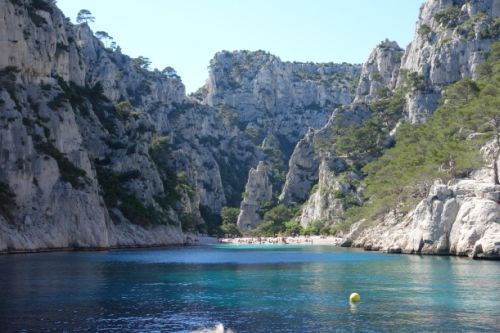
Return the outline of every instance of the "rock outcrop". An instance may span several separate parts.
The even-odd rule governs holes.
[[[326,227],[337,224],[342,221],[342,215],[349,204],[361,202],[356,191],[352,189],[350,184],[361,179],[355,172],[344,172],[347,166],[341,159],[328,160],[326,159],[321,162],[319,169],[319,179],[303,209],[299,221],[303,228],[316,221],[321,221]]]
[[[205,102],[214,107],[220,106],[236,110],[240,126],[259,142],[269,134],[279,135],[293,146],[305,133],[310,128],[320,128],[326,123],[331,113],[337,106],[347,104],[352,101],[360,71],[360,66],[348,64],[338,64],[330,63],[322,64],[290,62],[284,62],[275,56],[263,51],[237,51],[233,52],[223,51],[217,53],[210,63]]]
[[[497,1],[473,1],[429,0],[422,6],[414,39],[404,52],[396,43],[386,40],[376,47],[363,67],[353,103],[333,112],[328,124],[323,128],[307,134],[295,148],[290,164],[286,182],[280,198],[285,202],[302,202],[308,198],[309,190],[318,180],[320,161],[327,161],[332,158],[344,158],[336,153],[334,143],[335,134],[331,135],[341,113],[351,119],[357,115],[351,123],[359,122],[369,118],[374,104],[398,91],[404,91],[404,111],[401,115],[401,121],[422,122],[439,106],[437,102],[441,97],[441,90],[447,85],[466,77],[474,77],[478,66],[483,62],[491,44],[498,39],[498,19],[500,7]],[[327,223],[333,223],[346,207],[338,205],[338,201],[328,199],[329,194],[324,198],[315,193],[306,201],[302,220],[304,225],[318,217],[323,217]],[[321,141],[331,145],[326,149],[318,149],[311,143]],[[332,183],[332,189],[323,186],[323,193],[331,193],[336,191],[338,186]],[[369,156],[362,161],[344,161],[363,165],[370,160]],[[318,136],[329,137],[329,140],[318,140]],[[301,160],[305,160],[308,167],[301,167]],[[348,197],[355,196],[357,190],[353,190]],[[396,128],[387,128],[392,134]],[[320,186],[327,183],[319,181]],[[327,216],[335,217],[330,220]]]
[[[261,207],[261,206],[272,198],[272,185],[269,179],[268,168],[265,163],[261,161],[258,165],[256,169],[250,169],[248,180],[245,189],[243,200],[241,204],[240,212],[237,223],[239,230],[250,230],[256,228],[262,222],[257,210]]]
[[[500,37],[498,30],[498,18],[500,14],[500,4],[495,0],[464,1],[448,0],[429,0],[422,5],[413,40],[402,57],[398,80],[398,87],[411,80],[413,91],[407,95],[407,119],[411,122],[423,122],[436,109],[444,86],[467,77],[474,77],[477,66],[484,62],[487,55],[484,51],[489,49],[490,45]]]
[[[390,41],[386,39],[379,44],[372,52],[363,66],[355,98],[354,103],[368,103],[379,97],[379,91],[383,88],[390,91],[394,89],[396,85],[402,58],[404,52],[395,41]]]
[[[431,187],[427,196],[411,211],[405,215],[389,213],[377,221],[361,221],[353,225],[348,233],[344,237],[345,244],[370,250],[397,253],[440,254],[451,254],[476,258],[500,259],[500,185],[494,185],[494,164],[500,167],[500,160],[496,153],[499,148],[491,141],[483,147],[481,151],[484,157],[489,161],[488,165],[473,172],[469,179],[453,179],[445,185],[438,181]]]
[[[431,189],[428,197],[419,203],[413,212],[402,218],[391,215],[386,216],[382,221],[377,221],[377,225],[362,230],[363,223],[354,226],[346,238],[354,239],[353,246],[360,247],[370,250],[377,250],[395,253],[449,254],[479,258],[500,258],[500,186],[472,179],[454,180],[447,185],[435,184]]]

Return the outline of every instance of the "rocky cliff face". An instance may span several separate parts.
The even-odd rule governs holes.
[[[223,172],[224,168],[246,173],[256,159],[256,148],[237,128],[213,108],[193,103],[185,96],[184,87],[178,77],[146,69],[139,59],[131,59],[117,50],[107,49],[94,35],[86,24],[72,25],[57,8],[44,1],[1,1],[0,34],[3,44],[0,58],[1,78],[1,138],[0,180],[6,196],[12,202],[1,218],[0,250],[19,250],[61,247],[99,247],[182,243],[186,237],[180,229],[195,231],[203,222],[202,210],[208,215],[217,213],[234,190],[240,195],[242,191],[231,186],[226,178],[235,173]]]
[[[0,251],[62,247],[95,247],[166,244],[183,242],[186,236],[181,231],[204,230],[206,221],[218,213],[223,205],[239,205],[248,172],[261,161],[274,165],[268,176],[277,184],[284,177],[286,156],[308,127],[322,126],[335,106],[351,101],[360,67],[351,65],[286,63],[265,52],[221,52],[212,60],[209,84],[199,94],[187,97],[180,78],[167,72],[150,71],[140,58],[134,59],[122,54],[120,49],[105,48],[86,24],[74,25],[49,1],[21,1],[1,0],[0,5],[0,66],[1,124],[0,189],[7,202],[0,207]]]
[[[321,163],[319,169],[319,179],[317,185],[314,186],[310,196],[302,211],[299,221],[302,226],[306,227],[312,223],[319,221],[327,225],[332,225],[337,224],[342,221],[342,216],[347,206],[347,199],[355,202],[359,201],[350,184],[355,181],[360,179],[359,175],[353,172],[344,172],[347,166],[342,160],[338,159],[334,160],[324,159]]]
[[[362,71],[356,92],[356,95],[354,103],[368,103],[379,97],[379,89],[393,90],[395,88],[401,63],[401,59],[404,53],[397,43],[386,39],[386,40],[382,42],[373,50],[368,59],[363,65]]]
[[[362,221],[354,225],[346,236],[346,244],[371,250],[383,251],[395,253],[452,254],[477,258],[500,258],[500,210],[498,202],[500,201],[500,186],[492,183],[492,165],[475,171],[471,179],[455,179],[446,184],[437,183],[432,186],[427,197],[418,204],[416,208],[405,216],[398,216],[390,213],[371,225],[366,221]],[[491,144],[485,147],[485,151],[493,149]]]
[[[368,60],[363,66],[357,90],[353,103],[336,109],[332,114],[327,124],[322,128],[308,132],[295,148],[289,163],[289,170],[286,178],[286,182],[280,197],[285,203],[296,202],[302,202],[308,198],[309,190],[318,181],[319,169],[322,160],[326,161],[324,165],[331,164],[329,160],[337,158],[334,145],[334,139],[337,134],[335,128],[339,123],[340,118],[343,122],[342,126],[358,123],[370,117],[371,111],[368,104],[379,97],[379,91],[390,91],[395,88],[401,58],[403,54],[396,42],[385,40],[378,45],[371,53]],[[313,215],[320,216],[329,215],[329,213],[317,211]],[[325,203],[324,209],[330,209]],[[311,207],[306,209],[311,211]]]
[[[335,107],[350,103],[353,98],[360,70],[359,66],[348,64],[324,64],[283,62],[277,57],[263,51],[252,52],[246,51],[229,52],[225,51],[216,54],[210,63],[205,102],[211,106],[227,106],[237,110],[239,126],[254,136],[258,142],[270,134],[278,135],[293,145],[302,137],[309,128],[318,128],[324,125]]]
[[[352,101],[360,70],[359,66],[347,64],[323,64],[282,62],[279,58],[263,51],[251,52],[246,51],[230,52],[223,51],[216,54],[210,65],[209,79],[197,98],[217,109],[222,113],[231,115],[239,128],[257,145],[261,146],[261,161],[265,161],[268,166],[269,179],[274,189],[279,189],[283,186],[287,162],[292,148],[309,128],[320,128],[326,123],[332,111],[338,106]],[[242,211],[238,225],[255,227],[261,222],[259,217],[255,212],[264,201],[251,199],[251,205],[244,200],[241,205]],[[250,172],[246,186],[246,193],[262,191],[254,186],[261,184],[250,181],[255,178]]]
[[[447,85],[466,77],[474,77],[474,73],[478,65],[484,62],[490,45],[499,38],[498,21],[500,6],[497,1],[487,0],[473,1],[431,0],[422,5],[414,39],[403,53],[396,43],[386,40],[376,47],[364,64],[353,104],[347,108],[358,109],[363,104],[371,104],[391,91],[406,88],[404,113],[402,118],[411,122],[423,122],[437,108],[442,89]],[[290,181],[283,191],[282,198],[297,196],[303,200],[307,193],[307,186],[295,188],[292,184],[293,179],[313,178],[315,182],[318,174],[317,167],[305,177],[302,170],[293,166],[298,163],[291,161],[287,177]],[[306,148],[303,144],[297,146],[294,155],[301,156],[300,150]],[[334,112],[327,128],[335,124],[336,112]],[[311,181],[308,185],[313,186]]]
[[[261,160],[256,169],[251,168],[245,190],[245,192],[241,206],[240,214],[238,218],[237,225],[240,230],[250,230],[255,228],[262,222],[257,210],[261,207],[261,206],[272,198],[272,185],[269,179],[268,168]]]
[[[498,18],[500,14],[500,4],[494,0],[467,1],[447,0],[434,0],[426,2],[421,8],[413,41],[409,44],[401,61],[401,68],[398,79],[399,86],[409,79],[412,81],[413,91],[407,95],[407,119],[412,122],[422,122],[436,109],[438,100],[441,96],[441,90],[446,85],[467,77],[473,77],[477,66],[485,61],[486,55],[485,50],[488,50],[490,45],[500,37]]]
[[[3,44],[0,58],[2,111],[0,137],[2,153],[0,159],[0,177],[6,193],[14,202],[1,219],[0,250],[26,250],[44,248],[79,247],[97,247],[180,243],[185,238],[180,231],[180,218],[184,212],[179,199],[166,206],[162,201],[174,190],[162,182],[159,167],[150,154],[150,150],[160,128],[155,129],[153,117],[146,108],[155,102],[170,105],[185,101],[184,89],[180,80],[145,71],[119,52],[107,49],[96,39],[86,25],[73,26],[58,9],[44,1],[1,1],[0,34]],[[154,225],[149,222],[153,217],[158,221]]]
[[[336,152],[335,128],[342,114],[355,123],[371,118],[375,109],[380,107],[386,96],[404,94],[404,108],[400,121],[422,122],[435,110],[443,88],[449,84],[466,77],[474,77],[478,65],[484,62],[491,43],[499,39],[498,28],[499,4],[495,1],[451,1],[427,1],[422,7],[414,39],[404,53],[395,43],[385,40],[373,51],[363,67],[354,102],[349,106],[334,111],[328,123],[324,128],[307,134],[296,147],[291,159],[287,179],[281,197],[285,202],[306,201],[300,219],[301,224],[306,226],[315,221],[323,221],[327,226],[339,223],[346,207],[359,204],[359,190],[355,184],[361,175],[357,172],[345,172],[337,165],[329,167],[331,160],[341,160],[348,165],[364,165],[371,156],[353,158]],[[372,248],[390,250],[391,246],[404,252],[448,253],[493,256],[498,254],[492,239],[500,240],[500,236],[493,222],[499,214],[495,199],[485,204],[484,196],[491,197],[496,190],[482,181],[463,180],[447,187],[448,195],[439,205],[433,196],[423,201],[413,213],[407,216],[405,222],[396,222],[394,218],[389,216],[381,224],[374,227],[365,226],[366,230],[361,236],[356,228],[350,235],[355,239],[354,245]],[[418,229],[432,230],[435,234],[447,239],[445,244],[434,239],[428,244],[440,243],[433,247],[408,239],[423,234]],[[462,214],[454,216],[438,217],[431,214],[442,214],[443,207],[456,210],[453,214]],[[309,190],[317,181],[316,190],[309,197]],[[478,205],[478,210],[468,212],[470,205]],[[453,224],[455,229],[451,240],[449,231]],[[476,218],[482,221],[475,226],[471,221]],[[463,191],[463,184],[468,184],[470,191]],[[488,249],[481,254],[481,246]],[[309,167],[301,167],[303,161]],[[388,128],[393,134],[395,129]],[[394,224],[398,227],[388,227]],[[479,252],[473,250],[476,246]]]

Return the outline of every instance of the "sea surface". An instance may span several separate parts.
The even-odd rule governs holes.
[[[68,252],[9,255],[0,256],[0,332],[187,332],[221,323],[237,332],[500,332],[500,262],[470,260],[466,258],[386,254],[330,247],[294,246],[209,246],[138,250],[117,250],[101,252]],[[355,305],[349,303],[349,294],[359,292],[362,301]]]

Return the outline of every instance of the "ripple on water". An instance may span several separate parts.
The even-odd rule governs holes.
[[[237,332],[328,332],[333,330],[369,332],[460,331],[499,331],[500,301],[498,279],[500,268],[499,262],[473,261],[459,258],[389,255],[328,247],[288,246],[242,247],[212,247],[73,253],[54,253],[0,257],[0,325],[2,332],[19,331],[42,332],[46,331],[117,332],[129,331],[152,332],[187,332],[221,323]],[[354,306],[348,303],[348,296],[355,291],[361,294],[362,301]]]

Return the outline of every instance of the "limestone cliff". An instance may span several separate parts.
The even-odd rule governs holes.
[[[95,37],[87,24],[73,25],[51,1],[1,0],[0,5],[0,144],[0,197],[5,201],[0,204],[0,251],[32,250],[46,248],[152,245],[184,242],[184,232],[206,231],[206,222],[216,216],[224,205],[239,205],[249,170],[261,160],[273,166],[269,176],[271,181],[280,184],[286,170],[285,163],[292,147],[308,127],[322,126],[335,106],[351,101],[360,67],[353,65],[286,63],[265,52],[220,52],[211,63],[211,73],[206,91],[187,97],[179,76],[167,71],[149,70],[143,58],[133,59],[123,54],[119,48],[108,48]]]
[[[309,128],[318,128],[324,125],[335,107],[350,103],[353,98],[360,69],[357,65],[328,63],[324,64],[284,62],[277,57],[263,51],[250,52],[246,51],[229,52],[225,51],[216,54],[210,63],[206,100],[207,105],[234,108],[237,112],[240,126],[258,141],[262,141],[269,134],[278,135],[293,145],[302,137]]]
[[[62,247],[99,247],[182,243],[185,238],[181,229],[193,232],[203,229],[203,216],[217,213],[226,202],[226,195],[232,191],[242,192],[226,184],[224,168],[246,173],[255,160],[256,148],[233,124],[229,123],[213,108],[195,104],[186,97],[183,84],[177,76],[148,70],[140,58],[134,59],[122,54],[120,50],[107,48],[96,38],[86,24],[74,25],[48,1],[11,1],[1,0],[0,31],[2,50],[0,57],[1,79],[0,180],[3,194],[10,202],[2,208],[0,250],[21,250]]]
[[[353,225],[349,233],[345,235],[347,244],[372,250],[400,253],[451,254],[480,258],[500,259],[500,185],[495,185],[491,182],[493,166],[491,165],[476,171],[470,179],[454,179],[445,185],[438,182],[432,186],[427,197],[418,204],[414,210],[403,216],[391,214],[384,216],[381,220],[372,222],[362,221]],[[488,150],[495,149],[490,143],[483,150],[486,156]],[[500,164],[499,159],[494,162]]]
[[[241,207],[240,214],[238,218],[237,225],[240,230],[251,230],[258,226],[261,222],[261,218],[258,213],[259,207],[272,198],[272,185],[269,179],[268,172],[268,168],[261,160],[256,169],[252,169],[250,170]]]
[[[371,53],[368,60],[363,66],[357,90],[353,103],[336,109],[325,126],[307,133],[295,148],[289,163],[289,170],[286,177],[286,181],[280,197],[285,203],[294,202],[302,202],[307,199],[311,187],[318,181],[319,169],[322,160],[336,156],[334,144],[336,134],[335,127],[339,125],[339,118],[343,121],[342,126],[348,126],[355,123],[359,123],[370,117],[371,111],[368,104],[379,97],[379,91],[390,91],[395,88],[402,51],[394,41],[384,40]]]
[[[86,24],[74,26],[48,1],[2,1],[0,3],[0,33],[2,44],[0,60],[1,76],[1,115],[0,144],[2,151],[0,159],[0,179],[7,194],[13,202],[7,213],[0,217],[0,250],[31,250],[43,248],[127,246],[182,243],[184,238],[180,230],[180,216],[184,213],[179,201],[164,206],[160,201],[175,189],[165,187],[159,169],[149,152],[157,135],[152,116],[146,112],[147,104],[155,102],[171,105],[185,100],[183,84],[176,78],[167,78],[157,72],[146,72],[118,50],[106,49],[94,36]],[[149,222],[153,217],[158,221],[154,225]]]
[[[413,40],[407,48],[401,62],[401,68],[398,79],[399,86],[410,79],[413,90],[407,97],[407,119],[412,122],[418,122],[423,121],[436,109],[438,100],[441,96],[441,90],[446,85],[467,77],[473,77],[478,65],[484,62],[487,55],[485,51],[492,43],[500,38],[498,18],[500,14],[500,3],[495,0],[468,1],[464,0],[431,0],[424,3],[420,10],[419,20],[416,25],[416,31]]]
[[[209,78],[202,94],[198,98],[231,118],[237,125],[252,141],[261,148],[261,161],[265,161],[268,167],[269,179],[274,189],[280,189],[284,184],[287,162],[293,147],[309,128],[320,128],[326,123],[333,110],[338,106],[352,101],[360,71],[360,66],[345,64],[323,64],[284,62],[277,57],[263,51],[250,52],[246,51],[228,52],[224,51],[216,54],[209,67]],[[241,205],[240,225],[255,227],[260,223],[260,218],[255,212],[263,202],[252,200],[251,205],[244,199]],[[252,171],[249,172],[245,193],[261,191],[254,187]],[[277,196],[277,192],[270,195]]]
[[[346,207],[360,204],[359,192],[363,189],[356,186],[361,175],[357,170],[338,173],[338,167],[328,167],[329,161],[339,159],[352,166],[365,164],[377,155],[361,155],[339,154],[336,148],[339,134],[338,125],[342,114],[350,120],[357,113],[354,123],[373,118],[373,113],[383,105],[388,96],[403,96],[402,110],[399,121],[393,122],[393,127],[403,121],[422,122],[436,109],[444,86],[466,77],[474,77],[478,66],[485,61],[490,45],[498,39],[498,20],[500,5],[497,1],[449,1],[429,0],[422,7],[414,39],[404,53],[396,44],[386,40],[375,49],[363,67],[354,102],[349,106],[336,110],[325,127],[306,135],[295,148],[290,164],[286,182],[281,197],[285,202],[306,201],[300,219],[301,224],[305,226],[320,219],[327,225],[334,225],[342,221],[342,215]],[[355,245],[388,250],[391,246],[404,252],[450,253],[494,257],[499,255],[494,243],[500,241],[500,235],[494,222],[500,214],[493,193],[499,190],[486,185],[486,180],[456,180],[456,184],[448,186],[448,196],[442,200],[442,205],[452,205],[456,210],[463,209],[468,210],[473,204],[479,208],[471,212],[462,212],[455,224],[455,217],[446,217],[448,226],[455,225],[454,237],[471,237],[459,244],[457,238],[449,240],[449,230],[441,224],[441,218],[431,214],[441,214],[441,210],[433,206],[433,195],[421,203],[414,212],[406,217],[406,222],[396,221],[389,215],[380,224],[364,222],[365,231],[360,235],[357,226],[351,234]],[[418,245],[408,239],[423,234],[415,229],[432,229],[435,235],[447,239],[447,244],[438,246],[440,250],[428,245]],[[310,168],[300,167],[303,160],[310,164]],[[484,196],[492,197],[490,203],[483,203]],[[392,136],[397,128],[387,127]],[[309,191],[316,182],[315,191],[309,196]],[[468,184],[468,191],[463,189],[464,184]],[[481,248],[488,248],[481,254]]]

